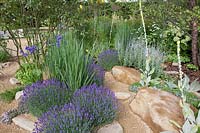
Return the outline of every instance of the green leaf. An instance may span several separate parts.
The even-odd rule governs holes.
[[[200,90],[200,83],[196,80],[195,80],[190,84],[190,88],[189,91],[194,92],[196,92]]]
[[[176,42],[180,40],[180,38],[176,36],[173,38],[173,42],[174,41]]]
[[[193,129],[195,125],[190,123],[190,121],[188,120],[186,120],[182,128],[183,133],[195,133],[197,132],[192,132],[192,128]]]
[[[198,117],[197,115],[196,121],[197,125],[200,125],[200,109],[198,112]]]

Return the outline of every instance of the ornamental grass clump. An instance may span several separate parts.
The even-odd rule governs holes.
[[[99,54],[98,59],[98,64],[106,70],[111,70],[113,66],[117,65],[119,64],[119,60],[117,51],[115,50],[108,49],[110,50],[103,51],[103,52]]]
[[[63,105],[69,101],[70,99],[71,92],[65,84],[61,82],[54,79],[50,79],[50,80],[39,81],[29,86],[25,87],[20,105],[22,107],[28,112],[29,112],[35,116],[40,116],[45,112],[49,110],[49,108],[50,108],[56,105],[60,106]]]
[[[117,111],[118,107],[117,100],[115,97],[114,93],[108,89],[102,86],[98,86],[95,84],[91,84],[93,85],[85,86],[81,88],[75,92],[72,99],[72,103],[82,109],[82,108],[87,111],[90,115],[94,117],[93,119],[92,126],[95,127],[104,124],[112,122],[116,117],[117,115]]]
[[[45,60],[45,64],[48,72],[49,72],[51,78],[55,78],[61,81],[66,83],[71,90],[75,91],[82,86],[91,84],[93,80],[92,81],[93,77],[89,75],[87,69],[88,69],[89,61],[89,56],[85,54],[85,52],[83,48],[83,44],[77,40],[73,32],[69,31],[66,33],[61,35],[57,35],[56,39],[54,43],[48,44],[48,48],[47,53]]]
[[[87,113],[83,108],[81,109],[78,107],[70,103],[69,104],[65,104],[62,108],[57,106],[56,106],[52,108],[47,112],[42,115],[35,124],[35,128],[33,132],[36,133],[78,133],[90,133],[93,116]]]

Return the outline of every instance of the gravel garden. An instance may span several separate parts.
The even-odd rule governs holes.
[[[46,0],[9,0],[0,2],[1,21],[0,31],[0,133],[26,133],[30,132],[35,133],[200,133],[200,40],[199,33],[200,11],[199,7],[200,1],[196,0],[171,1],[153,0],[144,2],[140,0],[136,2],[124,2],[97,0],[82,1]]]

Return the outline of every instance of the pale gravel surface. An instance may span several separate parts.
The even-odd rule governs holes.
[[[9,83],[9,79],[15,75],[15,73],[19,67],[20,66],[16,63],[18,62],[11,62],[10,66],[8,68],[4,68],[3,71],[4,75],[0,75],[0,93],[13,88],[16,86]],[[13,124],[9,125],[1,124],[0,122],[0,133],[28,133],[28,131],[26,131]],[[14,101],[10,103],[6,103],[2,101],[0,101],[0,115],[4,112],[10,109],[12,109],[16,107],[17,107],[17,103],[18,102]]]

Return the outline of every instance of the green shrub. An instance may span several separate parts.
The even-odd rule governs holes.
[[[178,62],[177,55],[175,54],[168,54],[166,58],[167,61],[170,62]],[[186,63],[190,62],[190,58],[186,56],[181,56],[181,58],[180,56],[181,60],[182,63]]]
[[[25,85],[30,84],[37,81],[42,79],[42,72],[41,70],[37,68],[35,64],[25,63],[21,65],[23,66],[17,71],[15,77],[16,75],[16,77],[21,83]]]
[[[94,18],[89,19],[84,22],[78,27],[76,27],[76,34],[78,39],[82,41],[83,41],[85,50],[86,49],[88,49],[90,50],[94,45],[98,47],[100,46],[98,45],[104,45],[100,47],[105,47],[109,48],[111,44],[109,44],[113,42],[113,40],[115,32],[114,28],[115,28],[112,24],[112,19],[108,17],[104,17],[100,16],[94,19]],[[112,30],[111,28],[112,26]]]
[[[0,93],[0,99],[3,101],[10,103],[15,97],[16,92],[23,90],[25,88],[22,86],[20,86],[13,89],[9,90],[4,91],[6,92]]]
[[[196,71],[199,70],[198,66],[197,66],[193,64],[187,64],[186,66],[188,69]]]
[[[69,87],[70,89],[75,90],[81,87],[82,86],[92,83],[93,75],[89,75],[88,72],[89,56],[85,54],[82,44],[78,42],[75,36],[72,32],[68,32],[62,35],[59,35],[56,37],[56,41],[48,46],[48,50],[45,61],[46,67],[49,72],[51,78],[55,78],[66,83]]]
[[[0,50],[0,62],[4,62],[8,60],[10,57],[10,55],[8,54],[9,53],[3,50]]]

